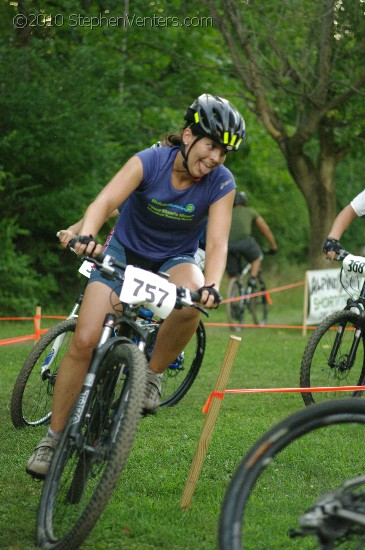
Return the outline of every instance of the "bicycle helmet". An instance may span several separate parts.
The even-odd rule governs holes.
[[[247,206],[248,200],[247,194],[245,192],[241,191],[236,191],[235,197],[234,200],[234,206],[239,206],[237,205],[243,206]]]
[[[194,134],[200,136],[207,136],[222,146],[228,151],[237,151],[243,142],[245,137],[245,121],[236,108],[226,99],[208,94],[202,94],[196,99],[188,109],[184,117],[186,121],[185,127],[190,127]]]

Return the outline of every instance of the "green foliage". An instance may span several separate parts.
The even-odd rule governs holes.
[[[16,219],[7,219],[0,220],[0,240],[2,244],[2,261],[0,264],[0,278],[1,282],[0,305],[0,311],[2,315],[5,313],[18,316],[23,316],[34,312],[37,305],[47,299],[48,293],[56,289],[54,277],[51,272],[40,279],[36,269],[33,268],[31,259],[26,253],[19,254],[15,247],[14,242],[17,239],[25,239],[28,235],[28,231],[20,229]]]
[[[35,291],[41,300],[64,299],[77,285],[75,261],[57,246],[56,232],[79,219],[90,202],[125,161],[138,150],[148,147],[166,133],[181,129],[185,107],[200,93],[211,92],[228,98],[242,111],[247,123],[247,142],[242,151],[228,158],[227,165],[236,176],[238,187],[249,191],[252,205],[260,211],[275,232],[281,250],[294,261],[303,261],[307,251],[308,215],[301,195],[296,191],[283,161],[262,127],[257,123],[248,92],[237,77],[237,69],[207,8],[200,2],[165,1],[124,3],[114,0],[102,3],[92,0],[82,3],[72,0],[12,3],[6,0],[0,4],[0,200],[4,230],[8,225],[7,256],[28,271],[21,288],[29,287],[28,297]],[[307,10],[307,15],[315,19],[318,3],[296,4],[292,19],[284,17],[284,6],[270,1],[265,4],[265,17],[260,20],[264,33],[256,35],[263,48],[262,68],[268,80],[278,73],[283,83],[289,75],[280,72],[267,40],[270,30],[282,25],[282,45],[294,65],[303,53],[300,69],[305,71],[310,51],[305,48],[305,33],[295,21],[298,13]],[[8,276],[6,310],[16,311],[18,305],[10,305],[11,296],[19,296],[19,286],[15,278]],[[293,124],[296,104],[289,96],[276,106],[286,112],[284,119]],[[346,35],[343,65],[350,62],[354,37]],[[359,132],[361,128],[357,105],[353,105],[345,114],[350,124],[357,116]],[[13,17],[18,13],[25,15],[29,23],[23,28],[13,26]],[[254,26],[254,4],[243,2],[241,7]],[[1,268],[9,273],[14,267],[8,258]],[[337,186],[339,193],[345,187],[340,174]],[[344,2],[349,17],[357,14]],[[338,117],[335,109],[331,116]]]

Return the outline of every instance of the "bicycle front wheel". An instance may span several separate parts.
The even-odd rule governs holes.
[[[231,278],[228,284],[227,291],[227,298],[232,301],[227,302],[227,315],[228,323],[233,325],[237,324],[241,324],[244,322],[245,304],[243,299],[239,300],[239,297],[244,295],[243,287],[241,286],[240,281],[236,278]]]
[[[61,322],[50,329],[42,336],[26,359],[14,385],[10,407],[12,423],[17,428],[22,428],[28,426],[37,426],[49,423],[51,415],[51,409],[54,387],[59,364],[68,350],[75,330],[77,319],[73,318]]]
[[[349,310],[343,310],[330,315],[316,328],[308,341],[302,358],[300,374],[300,386],[304,388],[315,387],[328,387],[365,385],[365,342],[363,330],[356,332],[359,317],[357,313]],[[302,396],[305,404],[309,405],[330,399],[353,396],[357,397],[362,395],[363,391],[337,391],[333,389],[326,392],[303,392]]]
[[[65,429],[60,443],[56,451],[43,487],[37,519],[37,544],[43,548],[73,550],[78,548],[88,535],[107,503],[125,465],[133,442],[142,413],[146,389],[146,360],[143,354],[135,345],[122,342],[118,342],[107,352],[100,365],[82,418],[77,402]],[[75,437],[73,425],[80,422],[80,427]]]
[[[323,527],[333,545],[320,545],[315,531],[305,535],[300,528],[300,517],[311,508],[320,496],[336,489],[347,479],[360,476],[365,470],[365,404],[362,400],[342,399],[305,408],[285,419],[269,431],[252,447],[238,467],[225,494],[219,521],[219,550],[263,550],[272,549],[299,550],[344,548],[349,549],[360,548],[359,541],[364,542],[364,528],[351,521],[347,522],[337,516],[325,518]]]

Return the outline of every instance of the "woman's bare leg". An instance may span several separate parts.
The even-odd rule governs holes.
[[[156,373],[160,373],[164,371],[170,363],[174,361],[190,340],[196,331],[200,317],[200,313],[195,308],[184,308],[181,310],[173,310],[172,312],[163,323],[158,333],[155,347],[149,363],[149,368]],[[204,278],[199,268],[193,264],[184,263],[176,265],[169,270],[170,277],[169,281],[179,286],[184,286],[192,290],[196,290],[204,284]]]

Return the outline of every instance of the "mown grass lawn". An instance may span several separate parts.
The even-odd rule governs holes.
[[[191,390],[177,406],[158,410],[157,415],[142,419],[129,460],[111,500],[82,549],[111,549],[146,550],[153,549],[210,550],[217,547],[217,524],[223,497],[232,474],[248,449],[263,432],[292,412],[304,406],[300,394],[245,394],[225,396],[190,508],[181,511],[180,500],[205,418],[201,411],[206,400],[215,387],[231,332],[230,328],[209,326],[209,321],[225,322],[225,313],[223,305],[207,322],[207,348],[203,366]],[[0,347],[1,381],[1,421],[0,526],[0,549],[30,550],[34,548],[36,511],[42,484],[31,480],[25,472],[25,464],[34,447],[44,432],[44,428],[15,430],[10,422],[9,403],[14,381],[32,343]],[[247,329],[235,334],[242,338],[229,383],[229,388],[297,387],[299,383],[299,370],[302,353],[307,340],[298,329],[265,329]],[[273,303],[270,309],[270,322],[301,325],[303,289],[297,288],[281,294],[272,295]],[[33,327],[20,322],[1,322],[0,327],[0,339],[32,332]]]

